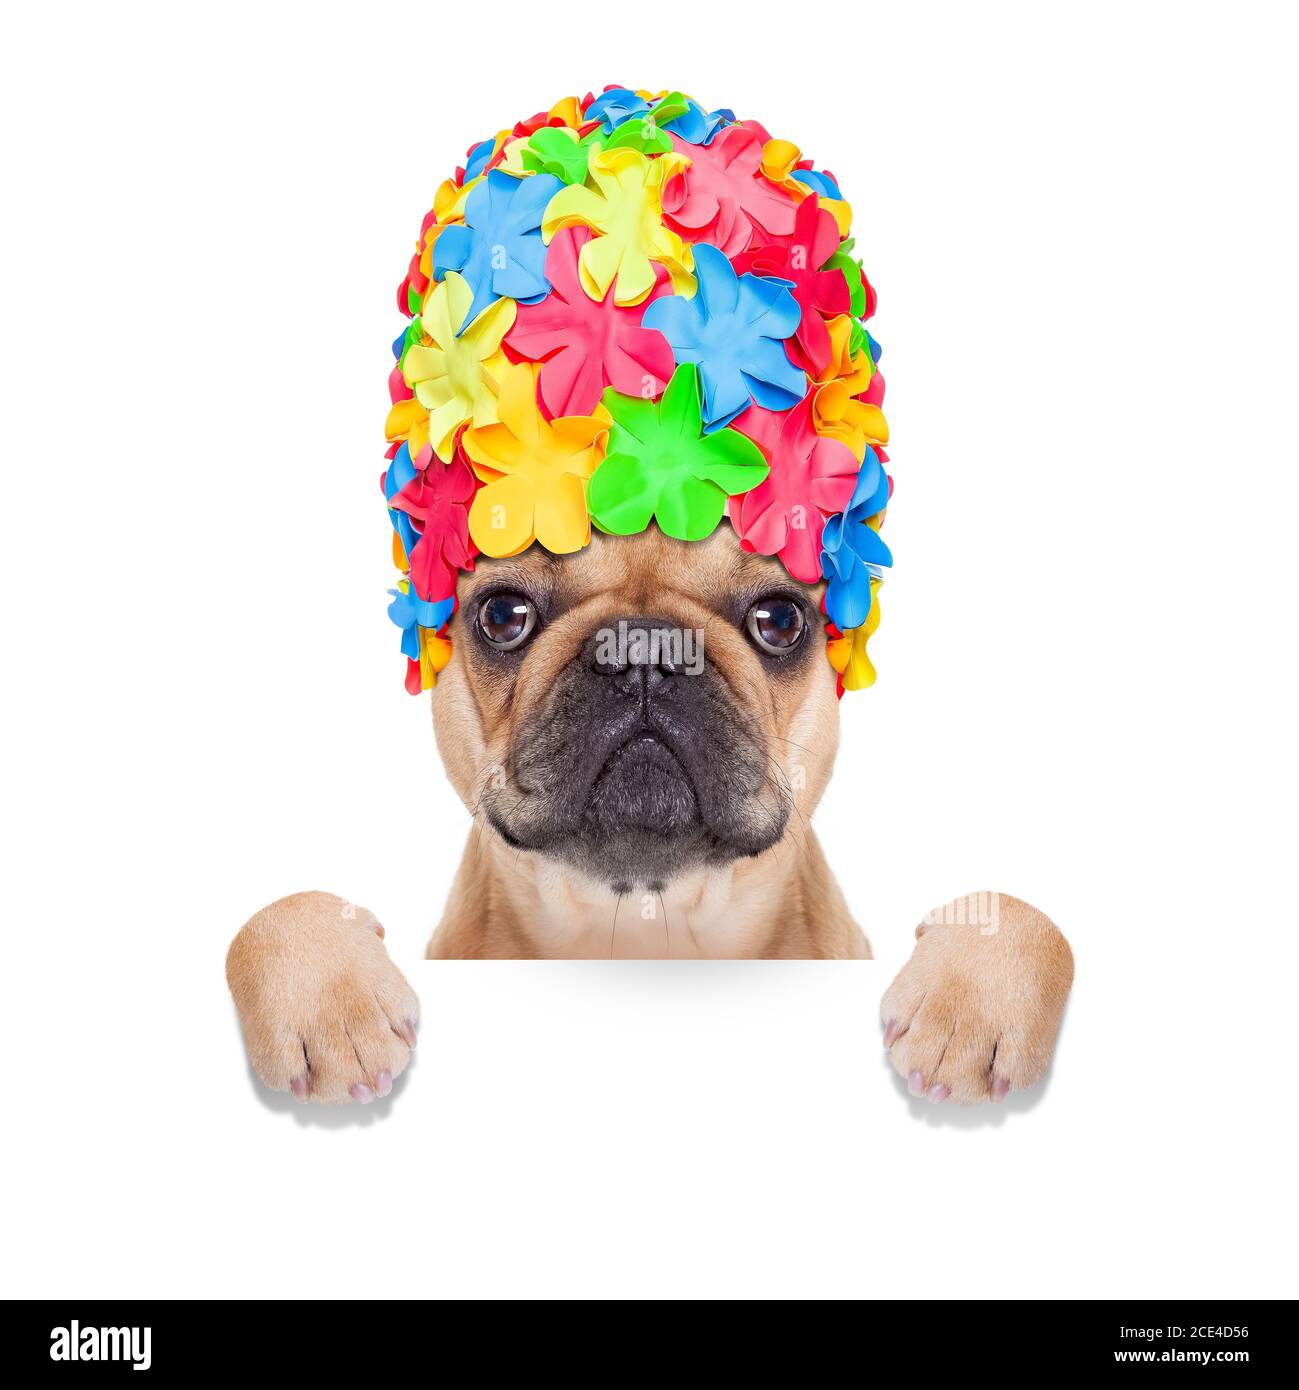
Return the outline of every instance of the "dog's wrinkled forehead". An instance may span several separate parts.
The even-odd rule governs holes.
[[[764,592],[790,586],[789,576],[773,558],[743,551],[722,530],[698,542],[680,542],[651,529],[630,538],[595,536],[591,545],[569,556],[556,556],[538,546],[508,559],[480,561],[473,575],[462,580],[460,591],[466,611],[472,599],[490,589],[518,586],[554,613],[585,605],[593,616],[606,608],[611,616],[657,613],[686,608],[697,614],[700,607],[727,616]]]

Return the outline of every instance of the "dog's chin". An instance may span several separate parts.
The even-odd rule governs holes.
[[[652,734],[641,733],[614,750],[599,769],[580,815],[569,829],[553,820],[550,834],[524,836],[492,809],[487,814],[493,826],[510,845],[535,851],[571,866],[620,893],[636,890],[660,891],[675,878],[701,866],[720,865],[764,852],[779,840],[785,828],[786,814],[746,815],[743,808],[706,806],[690,773],[668,745]],[[736,827],[734,833],[718,833],[717,822]]]

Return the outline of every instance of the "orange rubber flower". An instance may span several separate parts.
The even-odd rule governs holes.
[[[813,390],[813,421],[817,434],[843,442],[860,462],[864,461],[866,447],[886,446],[889,438],[888,424],[880,407],[850,393],[849,384],[843,380],[836,380]]]
[[[546,421],[537,404],[539,364],[527,363],[507,367],[500,388],[498,423],[466,430],[461,445],[484,485],[475,495],[469,516],[469,534],[481,553],[490,557],[512,556],[537,543],[554,554],[567,554],[584,548],[591,538],[585,485],[603,457],[610,417],[600,406],[592,416],[568,416]]]

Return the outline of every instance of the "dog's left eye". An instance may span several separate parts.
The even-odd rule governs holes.
[[[751,606],[746,617],[746,627],[755,644],[764,652],[774,655],[781,655],[793,649],[803,637],[805,623],[802,608],[794,602],[778,597],[761,599]]]
[[[491,645],[502,651],[513,650],[521,646],[533,632],[536,622],[536,608],[527,598],[515,593],[501,593],[485,599],[479,610],[478,621],[481,632]]]

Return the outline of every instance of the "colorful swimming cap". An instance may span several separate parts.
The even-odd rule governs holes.
[[[833,177],[759,124],[684,96],[608,87],[599,96],[571,97],[469,148],[465,165],[438,189],[397,298],[410,323],[395,342],[384,488],[394,529],[393,558],[401,574],[388,614],[401,629],[410,693],[430,688],[452,652],[445,633],[460,571],[473,570],[475,556],[510,557],[535,544],[560,555],[589,545],[592,525],[610,534],[635,535],[651,525],[684,541],[707,537],[726,516],[743,549],[779,557],[791,577],[809,584],[824,580],[829,655],[842,691],[874,682],[865,644],[879,622],[876,590],[892,556],[878,533],[890,494],[878,345],[864,326],[876,303],[849,236],[850,208]]]

